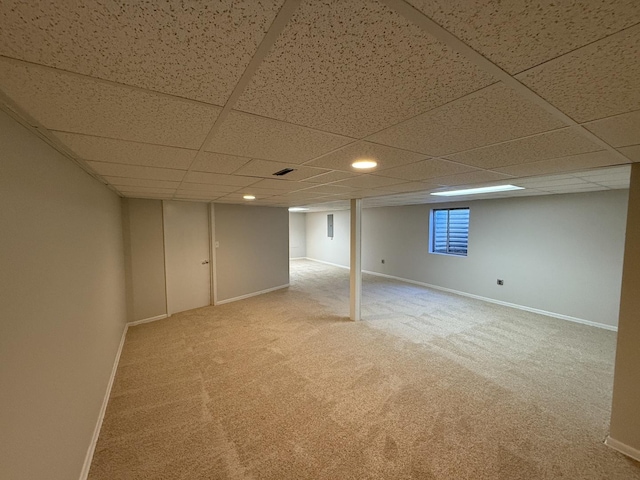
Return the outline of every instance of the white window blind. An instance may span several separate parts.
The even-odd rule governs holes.
[[[443,209],[433,210],[432,219],[432,227],[431,252],[436,253],[450,254],[466,256],[468,248],[469,212],[469,208],[457,208],[453,209]]]

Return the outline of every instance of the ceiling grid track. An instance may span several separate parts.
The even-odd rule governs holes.
[[[172,198],[175,199],[177,194],[191,171],[198,160],[204,153],[222,124],[226,119],[260,65],[271,49],[300,4],[302,0],[286,0],[275,18],[257,49],[254,55],[241,76],[224,106],[222,110],[219,114],[188,169],[185,173]]]
[[[280,0],[172,8],[133,3],[113,12],[96,0],[93,9],[74,10],[74,6],[21,2],[4,14],[0,55],[0,109],[121,197],[245,204],[242,194],[256,194],[254,205],[333,207],[352,198],[365,198],[365,205],[435,203],[430,193],[455,187],[508,182],[522,183],[531,194],[572,193],[598,186],[599,190],[628,188],[629,164],[640,161],[640,93],[637,82],[637,52],[640,47],[640,3],[594,0],[588,4],[557,5],[541,10],[532,5],[497,2],[434,3],[422,0],[351,0],[347,2]],[[367,157],[379,163],[370,171],[354,171],[351,163]],[[285,178],[272,175],[286,167],[296,170]],[[68,22],[86,25],[82,31],[69,31]],[[46,26],[37,23],[43,18],[52,19]]]
[[[6,113],[65,157],[81,168],[84,172],[104,185],[112,191],[120,195],[117,189],[104,179],[82,159],[77,156],[69,149],[61,143],[58,139],[51,135],[48,129],[21,108],[0,89],[0,109]]]
[[[19,65],[29,65],[38,68],[60,73],[64,75],[119,88],[124,88],[133,91],[186,102],[193,104],[221,108],[221,106],[213,103],[173,94],[167,93],[162,91],[130,84],[115,81],[99,77],[76,72],[47,65],[6,56],[0,54],[0,59]]]
[[[542,108],[570,127],[574,127],[577,132],[592,142],[602,147],[618,158],[622,163],[630,163],[630,160],[616,149],[585,128],[573,119],[504,70],[468,45],[420,11],[403,0],[379,0],[390,8],[434,37],[462,55],[478,67],[496,78],[514,90],[524,98],[529,100]]]

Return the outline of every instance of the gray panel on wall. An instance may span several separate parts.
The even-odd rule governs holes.
[[[264,207],[226,204],[214,204],[215,225],[217,298],[218,302],[282,286],[289,284],[289,217],[287,208]]]
[[[297,258],[306,257],[306,213],[297,213],[289,212],[289,242],[290,258]]]
[[[154,317],[166,314],[166,297],[163,230],[162,205],[161,200],[138,199],[123,198],[125,253],[127,260],[127,276],[128,316],[130,322]]]

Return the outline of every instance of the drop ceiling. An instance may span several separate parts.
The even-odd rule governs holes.
[[[252,204],[283,207],[307,206],[314,210],[344,208],[351,198],[365,198],[365,207],[451,201],[430,196],[429,192],[492,184],[516,184],[526,189],[478,197],[493,198],[628,188],[629,164],[640,161],[640,5],[637,0],[591,0],[587,2],[468,0],[391,0],[309,1],[283,0],[120,2],[101,0],[36,2],[3,0],[0,4],[0,102],[3,108],[90,173],[125,197],[244,203],[243,194],[256,195]],[[350,163],[361,158],[376,159],[379,167],[367,173],[353,171]],[[286,167],[294,170],[283,177],[272,175]]]

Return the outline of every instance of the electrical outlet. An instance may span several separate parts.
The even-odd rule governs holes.
[[[504,285],[504,280],[501,279],[497,279],[497,285],[501,285],[500,286]]]

